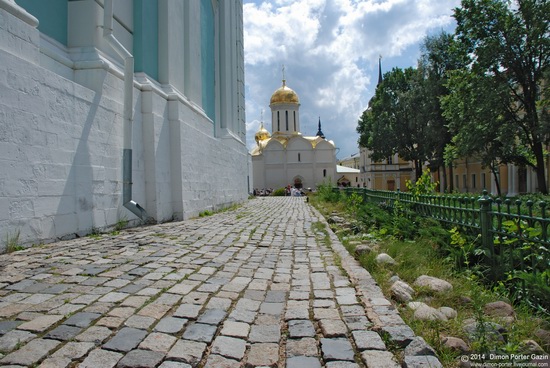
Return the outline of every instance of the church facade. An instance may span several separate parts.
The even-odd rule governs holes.
[[[336,182],[336,148],[334,142],[326,139],[321,129],[321,122],[319,118],[317,135],[311,136],[304,136],[300,129],[300,102],[297,93],[287,86],[283,78],[282,86],[275,91],[271,97],[270,102],[272,133],[266,130],[262,122],[259,131],[255,134],[256,146],[251,150],[254,188],[261,189],[267,188],[276,189],[289,186],[297,188],[314,189],[320,184],[329,183],[333,186]]]

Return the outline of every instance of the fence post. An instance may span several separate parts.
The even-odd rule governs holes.
[[[480,205],[480,221],[481,239],[483,248],[490,250],[492,266],[492,272],[496,272],[495,263],[496,259],[495,254],[495,250],[493,241],[492,228],[493,224],[492,223],[491,213],[492,209],[492,204],[493,200],[488,194],[487,190],[483,190],[482,194],[483,195],[479,197],[478,201]]]

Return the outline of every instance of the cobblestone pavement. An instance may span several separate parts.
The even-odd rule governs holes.
[[[387,343],[405,346],[414,339],[414,334],[403,322],[368,274],[346,252],[320,214],[301,198],[277,197],[252,199],[239,208],[206,217],[127,230],[115,235],[82,238],[40,246],[0,256],[0,366],[75,367],[163,367],[248,367],[269,366],[306,368],[311,367],[398,367],[397,358],[386,347]],[[424,364],[434,357],[404,357],[409,366]]]

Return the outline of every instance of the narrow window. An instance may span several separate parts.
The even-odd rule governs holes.
[[[458,190],[459,187],[459,176],[457,175],[455,175],[455,185]]]
[[[483,189],[486,189],[486,175],[487,174],[483,173],[481,175],[481,185]]]
[[[323,177],[326,177],[326,169],[323,169]]]
[[[472,188],[475,189],[476,187],[476,174],[472,174],[471,176],[472,184]]]
[[[294,131],[297,131],[296,118],[296,111],[293,112],[294,120]]]
[[[301,162],[301,155],[302,154],[298,153],[298,162]]]
[[[463,188],[465,188],[466,190],[467,186],[467,178],[466,174],[463,174]]]
[[[280,113],[281,112],[277,111],[277,131],[280,131]]]
[[[286,130],[288,133],[289,129],[289,122],[288,111],[285,111],[286,126]]]

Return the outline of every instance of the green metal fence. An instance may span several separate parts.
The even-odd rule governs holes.
[[[370,202],[393,211],[402,211],[405,216],[414,214],[435,219],[450,226],[459,228],[461,232],[479,236],[481,243],[480,247],[486,255],[490,265],[492,275],[488,275],[494,280],[501,280],[519,270],[543,280],[546,286],[550,286],[550,248],[549,229],[550,220],[545,202],[536,203],[529,201],[493,199],[484,191],[479,197],[448,195],[415,195],[406,192],[373,190],[365,188],[347,188],[343,190],[348,197],[354,193],[363,197],[363,202]],[[521,284],[526,287],[524,279]]]

